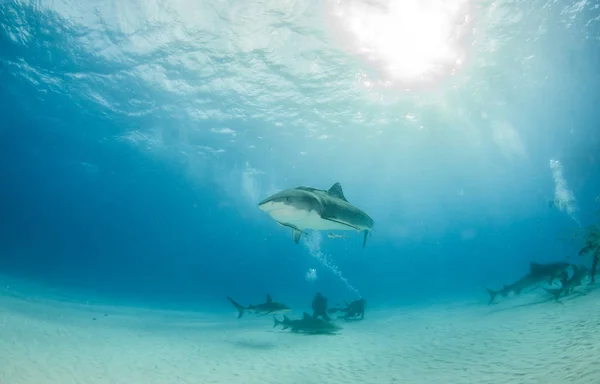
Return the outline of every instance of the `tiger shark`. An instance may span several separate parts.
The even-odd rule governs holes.
[[[258,204],[259,208],[270,215],[278,224],[293,229],[294,242],[298,244],[301,236],[306,229],[319,230],[347,230],[364,231],[363,248],[366,244],[368,234],[373,230],[374,221],[368,214],[350,203],[345,197],[340,183],[336,182],[328,191],[304,186],[286,189],[266,198]]]

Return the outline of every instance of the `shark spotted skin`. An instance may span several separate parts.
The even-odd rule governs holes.
[[[242,317],[245,312],[253,313],[259,316],[274,314],[280,314],[285,313],[290,311],[290,307],[282,303],[276,302],[272,300],[271,296],[267,294],[265,302],[260,304],[252,305],[245,307],[238,303],[228,296],[228,300],[235,306],[238,311],[238,318]]]
[[[301,186],[284,190],[266,198],[258,204],[259,208],[270,215],[278,224],[292,229],[295,243],[299,242],[301,235],[308,229],[322,231],[338,230],[364,232],[363,248],[366,244],[368,234],[373,230],[374,220],[365,212],[348,202],[344,195],[341,183],[336,183],[328,190],[322,190],[310,187]]]
[[[497,296],[499,295],[504,297],[511,293],[520,294],[521,291],[525,289],[539,284],[546,281],[551,282],[568,268],[572,264],[565,262],[556,262],[544,264],[532,262],[528,273],[513,283],[505,286],[500,290],[495,291],[488,288],[487,290],[490,296],[489,304],[492,304]]]

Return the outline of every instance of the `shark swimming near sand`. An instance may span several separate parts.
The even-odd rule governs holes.
[[[571,264],[566,262],[556,262],[543,264],[532,262],[528,273],[513,283],[505,286],[500,290],[496,291],[487,288],[490,298],[489,305],[493,302],[498,295],[504,296],[504,297],[511,293],[520,294],[521,291],[525,289],[539,284],[545,281],[551,282],[562,273],[566,271]]]
[[[368,214],[350,203],[345,197],[340,183],[336,182],[329,190],[322,190],[310,187],[301,186],[283,190],[261,201],[258,205],[261,210],[267,213],[279,224],[292,229],[295,244],[299,243],[300,238],[306,229],[319,230],[351,230],[364,232],[363,248],[366,244],[368,234],[373,230],[374,221]]]
[[[260,304],[252,305],[245,307],[238,303],[228,296],[228,300],[235,306],[238,311],[238,318],[241,318],[245,312],[252,313],[261,316],[272,314],[280,314],[285,313],[290,311],[290,307],[282,303],[276,302],[272,300],[271,296],[267,294],[265,302]]]
[[[312,317],[308,313],[304,312],[302,319],[298,320],[290,320],[287,316],[283,315],[283,320],[278,320],[274,315],[274,322],[273,329],[279,325],[282,325],[283,330],[289,329],[293,332],[299,332],[309,334],[333,334],[342,329],[341,327],[333,323],[317,318]]]
[[[557,300],[562,296],[567,295],[573,291],[573,289],[581,285],[583,280],[589,273],[588,269],[584,266],[572,265],[573,273],[570,278],[566,278],[562,281],[562,285],[559,289],[555,289],[543,288]]]

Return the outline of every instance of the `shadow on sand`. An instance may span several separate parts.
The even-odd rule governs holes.
[[[230,343],[234,345],[234,346],[239,347],[250,349],[259,350],[270,350],[276,348],[276,345],[272,343],[268,342],[259,341],[253,340],[237,340]]]

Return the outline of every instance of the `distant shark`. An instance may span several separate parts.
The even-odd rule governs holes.
[[[565,278],[562,282],[562,286],[557,289],[553,289],[543,288],[554,297],[557,301],[561,295],[563,296],[567,295],[573,291],[573,289],[581,285],[583,280],[588,274],[589,272],[585,266],[572,265],[573,271],[573,275],[569,278]]]
[[[494,291],[488,288],[488,292],[490,296],[489,305],[493,302],[497,295],[506,296],[512,292],[519,294],[522,290],[539,284],[547,280],[549,284],[560,274],[566,271],[571,264],[564,262],[556,262],[543,264],[532,262],[530,265],[530,271],[525,275],[512,284],[506,285],[499,291]]]
[[[274,315],[274,323],[273,328],[279,325],[281,325],[283,329],[291,329],[292,332],[300,332],[310,334],[333,334],[342,329],[340,326],[321,319],[314,318],[307,313],[305,311],[301,320],[290,320],[285,314],[282,321],[279,321]]]
[[[322,190],[310,187],[301,186],[284,190],[269,197],[257,204],[261,210],[267,213],[278,223],[293,230],[294,242],[297,244],[306,229],[319,230],[347,230],[364,231],[363,248],[366,243],[368,234],[373,230],[374,221],[368,214],[348,202],[344,195],[341,184],[337,182],[328,190]]]
[[[279,314],[284,313],[290,311],[290,307],[282,303],[276,302],[272,300],[271,296],[267,294],[265,302],[260,304],[252,305],[245,307],[241,305],[228,296],[228,300],[235,306],[238,311],[238,318],[241,318],[245,312],[254,313],[261,316],[272,314]]]

